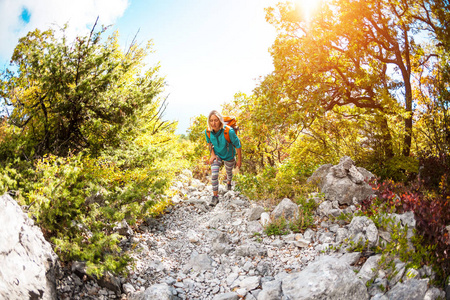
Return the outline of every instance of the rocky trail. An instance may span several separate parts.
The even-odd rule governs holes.
[[[407,268],[407,264],[392,256],[392,263],[385,267],[380,265],[381,255],[367,250],[376,245],[386,244],[392,241],[391,231],[376,227],[372,220],[363,216],[355,216],[356,204],[373,192],[365,181],[372,175],[364,169],[355,167],[350,158],[343,158],[339,164],[321,166],[310,179],[318,181],[322,193],[309,195],[318,205],[314,217],[314,225],[300,233],[267,236],[263,227],[270,221],[283,217],[289,220],[297,218],[299,211],[298,205],[286,198],[275,206],[261,201],[251,201],[236,191],[227,191],[224,186],[220,186],[220,203],[211,208],[211,187],[193,178],[189,171],[183,172],[173,186],[173,203],[163,215],[155,219],[151,218],[132,228],[125,221],[117,225],[116,231],[124,237],[120,246],[131,253],[136,262],[126,278],[107,274],[97,281],[86,274],[84,263],[76,262],[69,267],[59,268],[56,255],[37,228],[12,198],[6,195],[0,197],[0,217],[6,226],[0,232],[3,242],[0,246],[0,299],[28,299],[89,299],[154,300],[179,299],[245,300],[350,299],[358,300],[417,299],[450,299],[449,282],[443,289],[432,286],[434,273],[428,265],[417,269]],[[410,212],[401,215],[391,214],[391,218],[411,236],[415,223],[414,214]],[[336,218],[343,213],[354,216],[347,221]],[[364,251],[350,246],[362,242]]]
[[[245,299],[249,300],[304,299],[405,299],[445,299],[445,291],[429,286],[429,280],[433,275],[431,269],[405,270],[405,264],[397,259],[396,264],[398,271],[395,276],[388,279],[388,272],[377,268],[380,256],[372,253],[350,252],[346,251],[345,239],[361,239],[375,246],[384,233],[378,231],[372,221],[364,217],[356,217],[349,225],[342,221],[330,222],[330,216],[355,212],[356,206],[350,205],[343,210],[337,201],[328,201],[313,194],[321,204],[317,210],[315,227],[302,233],[294,233],[278,236],[267,236],[262,227],[268,220],[282,216],[291,217],[298,208],[291,200],[285,199],[275,207],[259,202],[250,201],[236,191],[226,191],[225,186],[220,185],[220,203],[214,207],[209,206],[212,192],[210,187],[193,178],[189,172],[185,172],[173,188],[180,192],[173,199],[175,205],[161,218],[148,220],[135,233],[126,224],[120,229],[130,237],[123,246],[132,250],[136,265],[127,279],[116,279],[114,284],[105,289],[94,283],[82,284],[75,276],[69,277],[60,286],[60,291],[71,290],[61,294],[63,299],[205,299],[222,300]],[[415,222],[413,214],[397,215],[399,222],[413,226]],[[74,277],[75,284],[68,282]]]
[[[267,237],[263,232],[260,217],[265,210],[262,206],[253,205],[244,197],[237,192],[225,190],[224,186],[220,186],[220,203],[214,207],[209,206],[212,190],[199,181],[185,176],[183,181],[177,182],[186,199],[176,198],[176,204],[164,215],[157,219],[150,219],[135,232],[125,225],[123,229],[130,237],[123,246],[131,248],[137,264],[127,280],[122,279],[123,293],[119,296],[113,290],[119,291],[119,281],[116,288],[105,290],[93,282],[89,285],[80,282],[77,275],[69,277],[61,285],[62,296],[71,299],[79,299],[101,297],[105,299],[117,298],[122,299],[178,299],[237,299],[245,296],[249,299],[256,299],[262,285],[294,271],[298,271],[317,256],[321,248],[309,245],[315,233],[311,230],[303,234],[291,234],[280,237]]]

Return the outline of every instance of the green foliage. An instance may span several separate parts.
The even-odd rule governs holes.
[[[133,226],[145,218],[161,214],[170,203],[167,191],[176,173],[189,166],[190,149],[174,134],[176,123],[164,121],[160,118],[167,103],[157,95],[162,91],[163,79],[157,76],[158,67],[146,69],[143,62],[150,47],[140,48],[134,41],[126,53],[119,48],[117,33],[102,41],[103,29],[97,32],[92,31],[88,37],[77,37],[73,43],[68,43],[63,35],[60,40],[52,30],[44,31],[36,30],[21,38],[11,59],[17,69],[16,73],[6,70],[0,80],[0,96],[8,114],[0,123],[0,172],[0,189],[15,195],[20,204],[24,205],[53,245],[56,252],[63,261],[80,260],[87,263],[89,273],[99,276],[107,270],[117,273],[125,273],[131,258],[118,246],[122,238],[114,229],[123,219]]]
[[[11,60],[17,72],[6,71],[0,79],[2,105],[11,111],[6,121],[18,130],[10,131],[9,141],[18,140],[16,148],[24,157],[41,156],[46,153],[50,153],[64,156],[73,151],[88,149],[94,154],[108,147],[118,147],[124,138],[133,138],[140,134],[142,122],[152,123],[151,131],[155,132],[169,125],[158,118],[160,113],[160,101],[155,97],[162,91],[163,79],[157,76],[158,67],[142,70],[145,57],[150,50],[150,44],[145,48],[141,48],[134,42],[125,53],[118,46],[118,35],[114,34],[105,41],[101,39],[106,27],[97,32],[93,30],[89,36],[77,37],[71,44],[66,40],[64,27],[61,34],[64,38],[58,39],[54,30],[42,31],[36,29],[20,39]],[[4,151],[0,155],[4,160],[11,151]]]
[[[346,240],[349,245],[348,250],[350,252],[364,252],[370,248],[368,246],[369,240],[365,240],[364,242],[361,238],[360,240],[356,242],[352,240],[348,240],[348,239]]]
[[[367,169],[376,174],[383,180],[390,179],[396,182],[405,182],[410,181],[416,177],[418,173],[419,167],[419,163],[417,159],[413,157],[395,156],[391,158],[383,161],[378,160],[367,164]]]
[[[236,188],[251,199],[279,199],[287,197],[294,198],[302,196],[309,187],[305,187],[304,185],[308,176],[312,175],[312,166],[300,164],[295,164],[289,160],[285,160],[283,164],[278,164],[275,166],[267,166],[256,175],[249,173],[242,173],[235,176],[236,184]]]
[[[34,169],[32,163],[17,158],[8,162],[4,162],[0,164],[0,192],[2,194],[7,192],[13,196],[20,205],[25,205],[26,203],[24,191],[29,190],[33,188],[33,181],[35,177]]]
[[[259,100],[257,96],[248,96],[242,93],[237,93],[233,102],[224,105],[224,114],[236,116],[239,121],[239,136],[242,145],[246,145],[243,148],[243,173],[255,174],[268,167],[273,167],[284,162],[288,155],[288,151],[290,146],[295,140],[298,135],[295,128],[291,128],[285,124],[286,119],[283,119],[284,115],[271,114],[267,114],[260,104]]]
[[[289,233],[288,224],[288,223],[285,218],[281,217],[279,218],[274,219],[265,226],[264,231],[268,236],[277,235],[285,235]]]
[[[417,137],[417,146],[420,151],[426,153],[426,156],[437,156],[444,155],[450,151],[450,115],[449,111],[450,105],[450,94],[449,90],[450,74],[450,57],[447,50],[441,49],[435,49],[439,53],[438,62],[429,66],[422,76],[421,85],[422,88],[415,91],[415,95],[418,103],[416,112],[415,133]],[[450,45],[447,38],[446,45],[448,50]]]
[[[391,241],[381,245],[376,248],[375,251],[382,254],[382,258],[379,264],[386,266],[393,262],[394,258],[398,258],[402,261],[407,263],[406,268],[413,268],[417,269],[423,266],[426,261],[430,261],[430,254],[433,250],[432,246],[427,248],[422,246],[423,239],[414,231],[411,241],[408,240],[408,226],[403,226],[397,221],[391,217],[390,218],[385,215],[373,216],[378,219],[378,227],[389,232]]]
[[[289,227],[291,231],[296,233],[301,232],[310,227],[314,226],[314,212],[318,206],[314,199],[308,199],[304,197],[298,197],[296,202],[299,207],[299,211],[298,209],[299,214],[297,218],[289,223]]]
[[[210,168],[208,162],[210,156],[209,149],[206,142],[205,131],[207,127],[207,116],[201,115],[192,119],[190,126],[188,129],[188,138],[194,148],[190,151],[191,155],[187,159],[192,163],[193,169],[193,173],[196,178],[202,179],[206,179],[206,175],[209,174]]]
[[[168,203],[164,196],[176,172],[184,166],[174,146],[167,143],[162,147],[155,146],[157,139],[154,135],[152,140],[141,145],[141,139],[123,149],[112,149],[100,157],[92,158],[82,153],[64,158],[50,155],[37,162],[35,183],[32,190],[26,195],[30,212],[55,246],[55,250],[64,261],[76,260],[87,261],[89,272],[99,275],[107,269],[116,273],[124,272],[130,258],[118,245],[122,237],[114,232],[114,227],[124,219],[132,225],[150,215],[156,215],[162,212]],[[173,157],[177,161],[170,161]]]
[[[314,211],[317,207],[317,205],[313,199],[307,199],[303,197],[299,197],[297,201],[298,207],[298,214],[297,218],[288,221],[283,217],[277,218],[272,220],[266,225],[264,229],[265,233],[269,236],[274,235],[285,235],[291,232],[297,233],[302,232],[306,229],[314,225]]]
[[[391,147],[385,151],[392,152],[392,137],[384,122],[372,123],[370,116],[381,116],[381,120],[388,118],[388,114],[394,114],[404,119],[402,131],[404,136],[403,149],[405,155],[409,154],[411,131],[411,120],[412,102],[410,61],[424,54],[423,48],[410,45],[411,41],[406,38],[415,27],[417,20],[394,12],[394,3],[367,1],[335,1],[322,3],[318,13],[308,21],[300,17],[296,6],[289,3],[282,3],[268,10],[267,18],[277,29],[278,37],[270,50],[274,59],[275,71],[266,77],[256,91],[265,102],[266,112],[283,113],[285,118],[308,127],[338,106],[356,106],[357,113],[345,115],[354,122],[367,121],[367,127],[376,126],[376,131],[381,133],[378,137],[382,144]],[[388,65],[394,67],[398,77],[394,77],[388,74]],[[411,13],[414,9],[412,4],[408,2],[402,9]],[[397,90],[401,87],[406,92],[397,99]],[[315,135],[323,133],[313,131],[308,134]],[[403,110],[396,103],[404,105]],[[392,49],[400,49],[396,54]]]

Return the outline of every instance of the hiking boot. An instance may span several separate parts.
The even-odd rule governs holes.
[[[217,205],[219,201],[219,197],[214,195],[213,197],[212,195],[212,199],[210,204],[208,205],[212,206],[216,206]]]
[[[232,186],[231,183],[228,183],[227,186],[227,190],[230,191],[232,190]]]

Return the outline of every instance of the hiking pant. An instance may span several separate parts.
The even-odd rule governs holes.
[[[235,165],[235,159],[234,159],[230,161],[224,161],[217,157],[217,158],[211,165],[211,178],[213,191],[218,191],[219,185],[219,179],[218,181],[220,167],[221,167],[223,163],[225,166],[227,178],[227,182],[231,182],[233,175],[232,171]]]

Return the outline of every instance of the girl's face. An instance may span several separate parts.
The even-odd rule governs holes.
[[[220,129],[221,123],[219,119],[216,115],[212,115],[209,120],[210,127],[215,131],[218,131]]]

